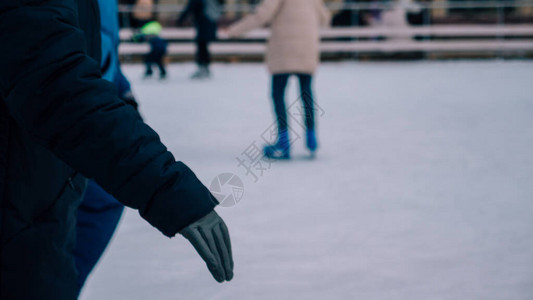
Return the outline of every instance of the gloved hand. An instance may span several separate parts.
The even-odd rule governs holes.
[[[224,222],[216,212],[212,211],[201,219],[188,226],[179,232],[191,243],[205,262],[213,277],[219,282],[230,281],[233,277],[233,269],[234,265],[232,255],[230,238],[228,230]]]

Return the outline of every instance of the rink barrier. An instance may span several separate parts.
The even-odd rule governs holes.
[[[330,28],[321,31],[322,42],[320,48],[322,54],[386,53],[426,52],[431,53],[486,52],[515,52],[528,53],[533,52],[533,25],[434,25],[432,26],[410,26],[394,28],[388,27],[360,28],[346,27]],[[244,37],[236,40],[221,40],[214,43],[209,47],[214,56],[256,56],[264,54],[269,31],[263,29],[253,31]],[[169,28],[162,31],[161,36],[169,41],[168,55],[179,57],[189,57],[196,51],[193,41],[195,34],[194,28]],[[133,34],[132,29],[122,29],[119,34],[122,41],[119,51],[122,56],[133,56],[147,53],[150,47],[146,44],[137,44],[130,41]]]

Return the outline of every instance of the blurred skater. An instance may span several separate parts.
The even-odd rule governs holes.
[[[129,14],[130,26],[137,29],[140,28],[147,23],[154,19],[155,16],[153,8],[154,6],[154,0],[127,0],[120,4],[126,4],[133,5],[133,10]]]
[[[217,39],[217,23],[221,15],[221,6],[219,0],[189,0],[185,9],[181,14],[177,22],[180,27],[189,15],[193,16],[197,34],[196,35],[196,62],[198,66],[198,70],[190,76],[193,79],[198,79],[209,78],[211,75],[209,68],[211,61],[211,55],[209,51],[209,43]]]
[[[287,82],[291,75],[296,75],[299,79],[305,115],[306,133],[306,140],[307,148],[314,154],[318,146],[316,136],[314,114],[312,86],[312,78],[319,62],[319,27],[328,25],[330,20],[330,14],[321,0],[263,0],[255,13],[247,16],[243,19],[230,27],[227,33],[229,37],[239,37],[253,29],[269,24],[271,29],[271,34],[267,47],[266,60],[269,70],[272,74],[272,95],[278,126],[278,141],[274,144],[265,146],[264,151],[266,157],[278,159],[290,159],[290,140],[288,132],[287,113],[284,99]]]
[[[146,78],[150,78],[153,74],[152,65],[155,64],[159,69],[160,79],[165,79],[167,74],[166,69],[164,65],[164,58],[167,52],[167,41],[160,37],[159,35],[162,30],[161,25],[156,21],[152,21],[145,24],[141,29],[141,34],[135,35],[133,39],[137,42],[148,42],[150,46],[150,52],[144,56],[144,61],[146,68],[144,76]]]

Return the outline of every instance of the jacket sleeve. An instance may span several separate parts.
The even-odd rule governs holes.
[[[266,25],[271,22],[277,13],[281,4],[285,0],[263,0],[261,4],[257,8],[255,13],[248,15],[228,29],[228,35],[231,37],[237,37],[241,36],[254,29],[262,27]]]
[[[315,0],[315,4],[319,15],[320,25],[322,27],[327,27],[330,25],[331,21],[331,13],[327,7],[324,4],[322,0]]]
[[[173,236],[181,229],[212,211],[217,202],[207,189],[186,165],[176,161],[161,142],[157,134],[143,122],[134,108],[117,98],[113,85],[100,78],[98,63],[85,55],[85,36],[78,26],[76,2],[71,0],[2,0],[0,7],[0,100],[4,101],[13,119],[39,143],[52,151],[55,155],[88,178],[92,178],[125,205],[139,210],[141,216],[167,236]]]

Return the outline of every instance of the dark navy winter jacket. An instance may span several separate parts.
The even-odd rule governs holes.
[[[135,109],[118,98],[114,86],[102,79],[99,71],[100,33],[98,11],[95,0],[1,0],[0,5],[0,299],[74,299],[76,295],[76,273],[71,253],[74,240],[75,212],[84,190],[86,178],[91,178],[126,205],[139,210],[141,216],[167,236],[173,236],[181,229],[210,212],[217,202],[186,165],[176,161],[160,141],[158,135],[142,121]]]

